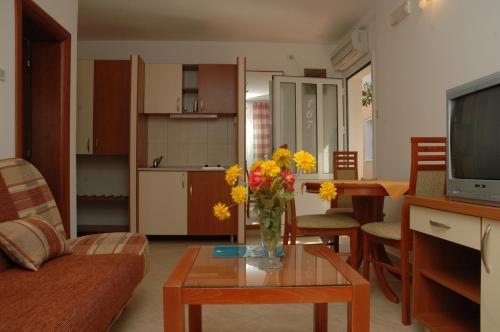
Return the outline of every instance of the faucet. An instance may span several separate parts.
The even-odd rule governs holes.
[[[154,159],[153,162],[153,166],[151,167],[155,168],[158,168],[163,158],[162,154],[161,156]]]

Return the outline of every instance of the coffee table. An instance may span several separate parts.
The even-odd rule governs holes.
[[[188,304],[189,322],[189,331],[202,331],[202,305],[211,304],[270,304],[309,303],[314,304],[313,330],[319,332],[328,331],[328,302],[348,302],[347,330],[355,332],[369,331],[370,313],[370,283],[325,245],[288,245],[283,247],[285,255],[280,258],[283,268],[266,270],[261,268],[264,258],[224,257],[225,258],[213,257],[213,246],[195,246],[189,247],[174,269],[163,287],[164,313],[164,331],[169,332],[185,332],[184,305]]]

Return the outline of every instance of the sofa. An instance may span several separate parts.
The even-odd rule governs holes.
[[[0,249],[0,331],[107,331],[125,306],[146,273],[148,241],[144,235],[133,233],[108,233],[91,235],[67,240],[66,243],[73,252],[47,261],[35,272],[17,266]],[[57,230],[64,232],[62,221],[53,196],[44,178],[34,166],[22,159],[0,160],[0,223],[30,216],[35,214],[44,218]]]

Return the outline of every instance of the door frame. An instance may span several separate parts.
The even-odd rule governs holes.
[[[40,7],[31,0],[15,0],[15,126],[16,158],[23,158],[24,146],[24,127],[25,121],[24,117],[23,56],[23,32],[28,32],[38,39],[58,44],[61,52],[61,76],[59,81],[60,95],[59,108],[57,112],[60,118],[60,126],[58,130],[60,157],[56,163],[58,168],[59,180],[59,188],[51,188],[59,193],[57,203],[67,237],[70,236],[70,117],[71,71],[71,34]],[[24,26],[23,21],[29,19],[36,28],[35,30],[32,26]]]

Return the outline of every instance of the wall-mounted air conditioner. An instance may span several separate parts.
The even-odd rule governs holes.
[[[360,29],[356,29],[351,33],[351,38],[347,38],[341,42],[341,43],[335,50],[331,58],[332,65],[335,71],[341,72],[346,70],[353,65],[367,54],[369,50],[368,35],[368,31]]]

